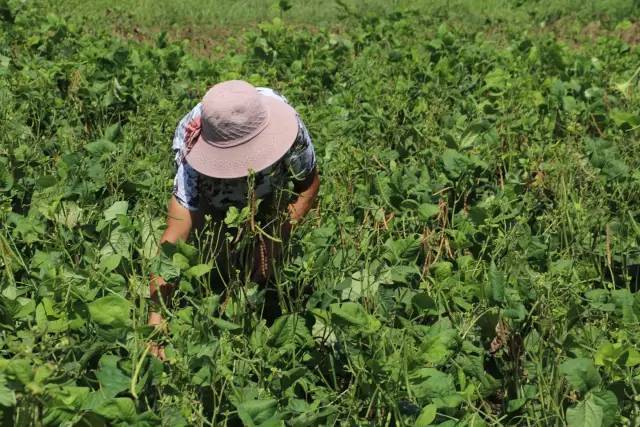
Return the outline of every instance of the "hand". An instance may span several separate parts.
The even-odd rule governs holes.
[[[151,342],[150,345],[149,353],[156,357],[161,361],[165,361],[166,357],[163,345],[156,342]]]
[[[166,358],[166,357],[163,345],[153,341],[150,344],[149,352],[163,362]],[[157,328],[162,328],[163,326],[164,320],[161,314],[157,312],[149,312],[148,325],[153,326]]]

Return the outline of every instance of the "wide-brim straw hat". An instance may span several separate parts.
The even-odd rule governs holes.
[[[259,172],[280,160],[292,146],[298,133],[298,121],[296,111],[282,100],[262,94],[251,84],[240,80],[233,80],[217,84],[210,88],[203,98],[200,135],[185,158],[189,165],[201,174],[211,177],[228,179],[248,176],[251,171]]]

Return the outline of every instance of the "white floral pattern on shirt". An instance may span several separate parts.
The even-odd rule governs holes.
[[[181,205],[192,211],[204,210],[209,211],[225,211],[232,206],[240,207],[246,204],[248,189],[248,182],[246,177],[234,179],[223,179],[208,177],[197,172],[186,162],[185,157],[190,149],[189,143],[193,141],[191,134],[199,121],[202,113],[202,105],[199,103],[187,114],[182,118],[177,127],[174,135],[172,148],[174,152],[177,170],[174,182],[173,194]],[[273,194],[279,189],[284,189],[290,180],[303,181],[311,174],[316,165],[315,153],[311,137],[304,123],[298,115],[298,134],[294,143],[287,153],[274,164],[255,174],[255,194],[257,198],[263,199]],[[275,97],[287,103],[286,98],[270,88],[256,88],[263,95]]]

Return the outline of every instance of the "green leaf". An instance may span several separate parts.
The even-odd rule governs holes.
[[[5,376],[0,374],[0,405],[6,407],[16,406],[16,397],[14,391],[7,387],[7,382]]]
[[[111,153],[117,149],[117,146],[113,142],[106,139],[102,139],[86,144],[84,147],[88,152],[96,156],[100,156]]]
[[[435,277],[438,281],[442,281],[448,278],[452,275],[453,271],[453,263],[446,261],[440,261],[435,263],[431,266],[431,270]]]
[[[378,330],[381,325],[380,321],[368,313],[366,311],[363,306],[355,302],[347,302],[340,304],[331,304],[330,306],[331,318],[337,325],[345,327],[353,327],[364,333],[372,333]]]
[[[11,190],[14,184],[15,180],[14,176],[8,165],[8,161],[5,159],[0,157],[0,192],[5,192]]]
[[[100,251],[102,255],[120,254],[124,257],[128,258],[130,255],[130,249],[134,239],[133,238],[130,231],[125,227],[118,226],[112,229],[109,237],[109,241]]]
[[[488,279],[490,290],[491,299],[496,303],[503,303],[505,298],[505,287],[506,279],[504,273],[498,270],[494,262],[492,262],[489,269],[488,275]]]
[[[453,379],[450,375],[433,368],[423,368],[413,371],[409,376],[409,385],[412,392],[416,397],[421,400],[426,399],[445,398],[456,393]]]
[[[420,312],[424,314],[438,314],[438,307],[435,301],[431,296],[424,292],[416,294],[411,298],[411,302],[414,308]]]
[[[435,419],[437,414],[437,406],[432,404],[431,404],[424,407],[415,422],[415,427],[426,427],[430,425]]]
[[[615,343],[615,344],[607,342],[600,346],[597,351],[594,357],[595,361],[595,365],[599,366],[603,366],[615,363],[628,351],[628,347],[623,345],[622,343]]]
[[[189,269],[190,265],[188,258],[186,257],[182,254],[178,252],[177,252],[173,254],[172,258],[172,262],[174,266],[178,269],[182,271]]]
[[[102,256],[99,266],[100,269],[105,272],[110,272],[116,269],[120,263],[122,259],[122,255],[118,253],[113,253],[113,254]]]
[[[560,373],[564,375],[571,386],[576,390],[584,393],[599,385],[601,381],[601,378],[592,360],[587,358],[568,359],[560,365]]]
[[[116,219],[118,215],[126,215],[128,208],[128,201],[117,201],[111,205],[108,209],[104,211],[104,218],[109,221]]]
[[[472,162],[466,155],[462,154],[457,151],[453,149],[446,149],[442,156],[442,161],[445,169],[448,173],[449,177],[454,179],[459,177],[468,169]]]
[[[168,281],[178,278],[180,275],[180,270],[176,267],[174,265],[171,259],[167,257],[163,252],[154,258],[151,264],[151,272],[159,276]]]
[[[205,365],[199,369],[191,379],[191,383],[196,384],[194,385],[202,386],[207,384],[211,384],[211,370],[209,366]]]
[[[628,176],[629,172],[629,168],[619,153],[616,146],[610,141],[597,138],[590,138],[586,140],[586,146],[590,154],[590,161],[593,166],[601,170],[602,174],[611,179],[615,179]]]
[[[370,297],[377,293],[380,283],[373,275],[369,274],[365,269],[361,271],[357,271],[352,274],[350,279],[346,279],[342,284],[347,285],[342,291],[342,299],[345,300],[358,301],[362,296]]]
[[[437,426],[439,427],[488,427],[490,426],[483,418],[480,414],[476,413],[468,413],[459,423],[452,420],[445,421]]]
[[[176,243],[175,247],[179,253],[180,253],[189,259],[190,262],[196,261],[195,260],[198,253],[198,249],[195,247],[181,240]]]
[[[129,315],[131,304],[128,300],[118,295],[110,295],[98,299],[88,304],[90,314],[93,321],[100,325],[117,328],[129,326],[131,322]]]
[[[293,368],[287,371],[283,372],[280,381],[282,390],[287,390],[292,386],[300,379],[306,377],[308,370],[304,367],[296,367],[298,368]]]
[[[619,82],[614,84],[615,89],[619,91],[626,99],[630,99],[630,90],[632,81],[630,80],[626,80],[628,81]]]
[[[277,318],[270,329],[271,335],[268,343],[276,348],[291,344],[303,345],[312,343],[313,339],[307,326],[304,318],[296,314],[289,314]]]
[[[571,427],[602,427],[602,420],[603,416],[601,408],[591,401],[581,402],[577,407],[568,409],[566,417],[568,426]]]
[[[51,187],[56,184],[58,180],[55,176],[47,175],[43,175],[39,177],[38,177],[36,181],[36,184],[39,189],[45,189]]]
[[[208,273],[212,270],[212,266],[207,264],[199,264],[192,267],[185,271],[185,273],[187,277],[196,278],[200,277]]]
[[[120,124],[121,123],[116,123],[111,125],[105,130],[104,137],[105,139],[111,141],[116,141],[122,134],[122,128]]]
[[[16,300],[17,296],[17,290],[16,286],[12,285],[10,285],[3,289],[1,293],[2,295],[12,301]]]
[[[159,251],[159,240],[161,232],[160,230],[163,224],[162,220],[158,218],[155,219],[147,218],[142,219],[142,228],[140,236],[141,238],[142,246],[140,250],[142,256],[147,259],[153,259]]]
[[[568,112],[570,113],[574,113],[579,111],[578,104],[573,96],[564,96],[562,99],[563,105],[563,109]]]
[[[507,411],[508,413],[512,413],[518,411],[526,403],[527,399],[525,398],[520,398],[518,399],[513,399],[508,401],[507,406]]]
[[[603,412],[603,427],[607,427],[611,426],[615,424],[617,420],[617,414],[619,406],[618,401],[615,394],[607,389],[602,391],[595,391],[591,393],[591,397],[598,406],[602,408]]]
[[[81,410],[86,411],[93,411],[97,408],[103,405],[110,400],[102,391],[98,390],[99,391],[93,391],[87,392],[82,400]]]
[[[616,126],[627,129],[635,127],[640,126],[640,115],[634,113],[623,111],[618,109],[614,109],[609,113],[609,117],[613,120]]]
[[[17,380],[24,385],[30,383],[33,379],[34,372],[30,360],[26,359],[9,359],[6,371],[11,374]]]
[[[640,311],[637,311],[634,307],[634,296],[628,289],[616,289],[611,292],[612,301],[616,306],[617,312],[621,314],[624,323],[636,325],[640,319],[637,317],[640,315]]]
[[[131,420],[135,417],[136,413],[135,405],[132,399],[123,397],[119,398],[110,399],[94,409],[94,412],[110,420]]]
[[[458,148],[463,149],[468,149],[474,146],[476,142],[481,135],[478,129],[472,127],[467,130],[458,144]]]
[[[625,366],[628,367],[632,367],[636,366],[640,364],[640,352],[634,348],[629,348],[629,351],[625,361]]]
[[[384,246],[386,250],[383,256],[390,262],[396,264],[401,262],[414,260],[419,253],[421,248],[421,241],[420,236],[414,234],[414,237],[410,237],[397,239],[390,238],[385,241]]]
[[[439,214],[440,210],[439,206],[436,204],[424,203],[419,206],[417,210],[419,218],[424,221],[436,216]]]
[[[333,320],[340,324],[344,324],[352,326],[366,326],[368,317],[369,315],[359,303],[353,302],[347,302],[340,304],[331,304],[330,310]]]
[[[500,91],[505,90],[510,79],[509,73],[503,69],[499,68],[493,70],[486,74],[485,79],[486,89],[495,89]]]
[[[245,425],[255,425],[257,426],[271,419],[275,416],[277,416],[277,401],[274,399],[268,399],[260,400],[254,399],[242,402],[237,405],[238,414]]]
[[[216,317],[212,317],[211,322],[220,329],[223,330],[233,331],[238,330],[242,328],[241,325]]]
[[[440,408],[456,408],[460,406],[465,400],[459,393],[449,393],[451,394],[444,395],[440,397],[434,397],[431,401]]]
[[[391,284],[392,283],[401,284],[405,285],[410,283],[413,277],[419,276],[421,273],[420,269],[415,265],[397,265],[391,267],[384,272],[384,277],[385,281],[383,283]],[[370,287],[368,295],[375,295],[378,288],[378,282],[373,282],[373,286]]]
[[[568,409],[566,414],[567,422],[569,427],[608,427],[614,424],[616,420],[617,404],[617,400],[614,394],[609,391],[602,391],[604,392],[590,393],[586,396],[585,400],[581,402],[575,407]]]
[[[451,349],[455,344],[459,334],[458,331],[450,327],[450,321],[440,321],[430,327],[423,340],[420,348],[422,352],[422,359],[427,362],[437,366],[444,363],[448,359],[451,354]]]
[[[45,425],[58,425],[73,424],[71,421],[78,412],[89,392],[89,387],[82,387],[65,385],[50,391],[52,400],[58,403],[54,406],[49,404],[44,406],[44,415]]]
[[[102,356],[99,362],[99,368],[96,372],[96,377],[100,383],[101,389],[107,397],[115,397],[116,394],[127,389],[130,385],[131,379],[126,375],[122,371],[118,366],[119,357],[107,354]]]
[[[69,228],[73,228],[81,221],[83,216],[83,212],[81,208],[74,202],[62,202],[59,208],[54,216],[54,220],[59,223],[64,225]]]

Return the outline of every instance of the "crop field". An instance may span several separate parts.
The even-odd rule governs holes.
[[[475,1],[389,2],[383,7],[356,7],[352,1],[336,2],[320,24],[304,13],[310,2],[274,2],[263,16],[244,17],[242,28],[201,43],[179,27],[186,10],[174,14],[170,29],[155,14],[140,19],[134,7],[126,22],[139,20],[140,28],[122,32],[122,15],[63,6],[66,2],[0,0],[0,412],[3,426],[490,426],[640,426],[640,4],[636,1]],[[296,228],[270,285],[274,292],[242,278],[222,281],[207,249],[211,235],[159,249],[175,172],[170,142],[179,119],[196,104],[211,84],[238,78],[280,90],[300,113],[313,136],[321,179],[318,207]],[[163,307],[166,329],[147,327],[149,276],[158,272],[178,285],[172,302]],[[228,213],[228,242],[252,234],[250,210]],[[165,362],[149,354],[151,340],[165,344]]]

